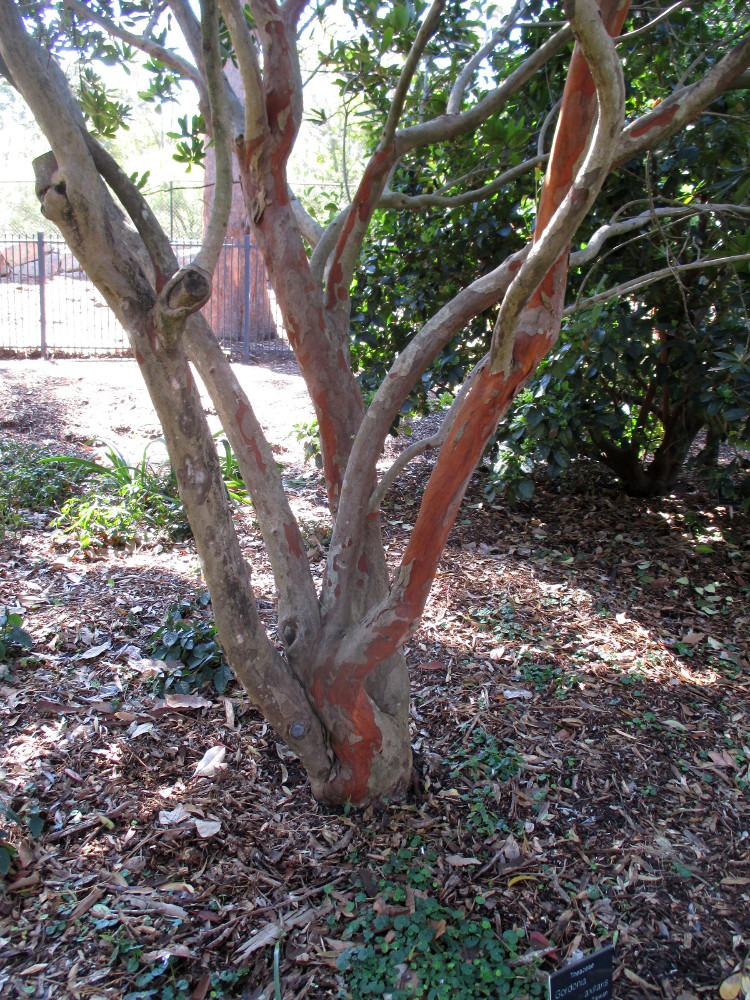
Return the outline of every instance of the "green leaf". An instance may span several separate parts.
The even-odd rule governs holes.
[[[0,875],[5,876],[7,875],[10,869],[12,858],[11,849],[4,845],[0,845]]]
[[[399,4],[394,7],[393,14],[393,21],[395,29],[399,32],[405,31],[408,27],[411,19],[408,7],[404,4]]]
[[[683,878],[690,879],[694,876],[691,870],[681,863],[675,860],[672,864],[672,868]]]
[[[28,633],[16,625],[10,629],[8,636],[10,643],[25,649],[31,649],[33,644],[31,637]]]
[[[27,821],[29,830],[33,838],[38,838],[42,833],[44,826],[44,821],[38,814],[34,813],[29,815]]]

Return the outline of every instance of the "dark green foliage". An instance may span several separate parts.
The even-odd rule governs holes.
[[[719,442],[742,445],[748,439],[747,268],[739,270],[697,269],[651,285],[595,313],[581,314],[565,323],[558,352],[543,365],[501,429],[500,448],[492,457],[489,493],[508,487],[514,499],[528,499],[533,491],[533,473],[542,467],[554,480],[579,453],[605,461],[633,494],[658,493],[670,489],[699,430],[706,429],[709,443],[703,458],[714,462]],[[351,339],[354,367],[366,397],[375,392],[393,360],[425,322],[461,288],[524,244],[533,232],[541,170],[472,205],[377,213],[354,283]],[[723,210],[680,219],[663,218],[607,245],[596,263],[571,274],[569,302],[664,267],[748,251],[747,217],[732,213],[732,205],[748,206],[748,94],[734,91],[714,103],[708,112],[647,159],[621,165],[610,177],[581,233],[581,245],[603,223],[657,208],[722,202]],[[474,136],[405,156],[391,181],[392,191],[409,196],[459,193],[453,180],[472,171],[464,186],[480,187],[500,172],[534,155],[539,131],[562,81],[564,59],[550,64],[547,79],[524,90],[522,105],[512,101]],[[726,0],[697,20],[687,8],[656,28],[645,45],[639,40],[623,52],[628,83],[627,115],[643,114],[658,96],[702,73],[700,56],[736,30],[739,6]],[[438,357],[405,402],[403,412],[427,410],[430,391],[455,390],[488,347],[495,310],[476,318]],[[543,33],[522,31],[515,47],[499,47],[493,58],[496,69],[504,74],[541,41]],[[721,496],[748,500],[739,457],[715,476]],[[434,111],[447,99],[440,70],[426,72],[426,95]],[[654,12],[636,6],[627,25],[638,29]],[[386,70],[370,67],[377,93]],[[365,3],[351,6],[366,21]]]
[[[17,528],[24,523],[24,514],[44,512],[59,507],[75,491],[78,477],[76,472],[62,462],[51,459],[48,451],[33,445],[29,445],[8,441],[0,441],[0,539],[9,530]]]
[[[470,804],[470,814],[467,825],[482,835],[488,837],[494,835],[498,830],[507,828],[504,819],[498,815],[499,790],[519,771],[519,759],[512,748],[501,748],[494,736],[477,726],[471,734],[467,742],[459,745],[452,756],[457,763],[452,772],[452,778],[465,771],[471,776],[471,792],[463,795],[463,799]]]
[[[187,115],[177,119],[180,132],[168,133],[168,137],[176,141],[176,151],[173,157],[177,162],[185,163],[188,173],[192,166],[203,166],[205,158],[205,137],[206,127],[201,115],[194,115],[189,119]]]
[[[499,446],[493,456],[488,494],[503,486],[514,499],[529,499],[533,492],[533,475],[542,468],[550,479],[557,479],[577,455],[584,455],[604,461],[620,478],[628,491],[635,494],[661,493],[671,487],[699,430],[707,429],[706,445],[698,460],[722,497],[747,503],[747,462],[738,450],[729,464],[716,467],[718,444],[723,442],[746,447],[750,433],[750,358],[742,341],[747,335],[744,314],[730,299],[739,286],[731,281],[713,284],[714,301],[701,324],[655,330],[653,312],[642,306],[634,309],[626,302],[578,317],[566,326],[563,342],[540,367],[531,385],[520,395],[510,416],[501,425]]]
[[[723,498],[748,502],[747,464],[737,452],[731,464],[715,469],[720,443],[745,448],[750,440],[750,355],[748,345],[748,264],[679,272],[620,298],[573,315],[564,324],[559,346],[546,359],[500,429],[500,447],[493,458],[490,492],[502,485],[518,499],[531,496],[534,471],[543,467],[550,478],[557,478],[578,454],[596,458],[612,468],[628,492],[638,495],[659,494],[670,490],[699,431],[707,432],[702,464],[713,468],[714,486]],[[717,102],[712,113],[674,138],[644,164],[628,164],[610,178],[587,226],[590,232],[613,216],[625,201],[634,204],[633,214],[674,204],[693,207],[721,201],[723,209],[681,219],[661,218],[635,236],[619,241],[605,258],[571,278],[578,299],[664,267],[748,252],[747,217],[733,213],[732,205],[748,207],[750,182],[741,168],[750,153],[750,120],[742,100],[732,95]]]
[[[128,130],[127,121],[130,115],[131,108],[119,101],[108,92],[101,78],[90,66],[85,66],[79,75],[78,98],[85,117],[89,120],[92,132],[104,138],[113,138],[120,129]]]
[[[22,829],[36,840],[41,834],[44,827],[44,821],[37,812],[38,803],[30,799],[25,803],[22,815],[6,805],[1,811],[5,821],[9,821]],[[17,853],[9,839],[10,831],[8,827],[0,824],[0,876],[5,876],[9,873],[13,860]]]
[[[535,977],[533,965],[511,966],[523,940],[523,931],[508,929],[499,938],[489,917],[481,915],[481,898],[471,918],[460,910],[443,906],[431,893],[436,887],[426,875],[426,867],[409,865],[414,848],[404,847],[384,867],[398,876],[381,881],[376,901],[369,899],[363,890],[347,908],[351,918],[343,934],[343,938],[357,943],[338,957],[337,966],[344,975],[346,990],[341,996],[356,998],[387,996],[395,1000],[422,998],[426,1000],[453,1000],[457,997],[485,998],[537,997],[542,995],[542,987]]]
[[[160,695],[170,690],[179,693],[186,693],[196,688],[211,686],[219,693],[223,693],[233,676],[223,657],[223,653],[216,639],[216,627],[211,619],[198,617],[196,610],[189,602],[183,601],[171,605],[164,624],[154,634],[152,642],[152,654],[154,659],[166,661],[165,673],[158,678],[156,686]],[[209,595],[204,592],[199,601],[202,609],[209,604]]]
[[[7,608],[2,607],[0,611],[0,663],[17,656],[22,655],[31,650],[33,644],[30,635],[21,628],[22,622],[22,616],[16,613],[10,613]]]

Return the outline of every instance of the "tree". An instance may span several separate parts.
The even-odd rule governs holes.
[[[624,202],[643,207],[639,217],[623,226],[604,257],[577,256],[585,262],[571,282],[575,297],[565,312],[562,336],[499,429],[500,446],[493,462],[492,481],[510,487],[515,495],[529,496],[534,486],[530,476],[542,466],[553,479],[580,453],[601,461],[617,475],[628,493],[647,497],[671,490],[698,432],[705,428],[708,442],[700,457],[702,463],[716,463],[720,441],[743,442],[750,431],[750,370],[748,363],[747,261],[739,260],[750,247],[746,233],[750,210],[746,167],[750,121],[741,94],[715,101],[711,111],[648,158],[611,177],[586,224],[589,245],[597,242],[597,225],[604,233]],[[737,496],[739,457],[717,476],[723,497]]]
[[[59,19],[55,7],[26,22],[11,0],[0,0],[0,52],[3,72],[22,93],[53,149],[34,164],[42,212],[54,222],[125,327],[158,414],[210,590],[216,623],[228,661],[259,709],[302,761],[319,800],[359,804],[404,790],[411,778],[408,677],[402,646],[418,625],[440,557],[469,480],[503,413],[559,335],[570,242],[613,166],[640,155],[675,132],[740,79],[750,63],[750,36],[739,32],[706,72],[625,123],[625,79],[615,43],[628,15],[629,0],[567,0],[563,25],[548,33],[546,23],[560,15],[558,6],[518,0],[507,20],[483,43],[477,32],[478,7],[435,1],[417,17],[403,4],[384,13],[359,0],[346,3],[352,18],[378,30],[351,43],[353,75],[375,90],[370,106],[379,137],[351,203],[324,229],[311,219],[289,189],[286,172],[303,111],[297,44],[305,0],[222,1],[202,0],[200,24],[185,0],[170,0],[165,12],[182,31],[192,62],[167,47],[158,23],[162,6],[121,3],[117,21],[109,8],[68,0]],[[350,287],[364,238],[398,162],[482,130],[573,41],[557,128],[539,203],[533,240],[472,279],[431,315],[397,357],[366,410],[349,362]],[[231,200],[231,146],[237,157],[248,214],[320,425],[323,468],[334,527],[319,594],[274,461],[250,406],[199,312],[211,289],[210,273],[218,256]],[[60,43],[69,30],[85,51],[120,58],[141,46],[164,78],[178,72],[193,82],[217,152],[216,197],[204,244],[194,264],[181,270],[140,192],[91,134],[60,67],[41,43]],[[437,458],[410,538],[395,573],[388,575],[379,525],[379,506],[403,461],[377,481],[376,467],[388,429],[418,379],[440,352],[470,321],[500,302],[489,351],[470,373],[444,421]],[[249,570],[235,535],[213,443],[195,390],[190,361],[204,380],[238,460],[272,564],[279,593],[277,650],[259,622]],[[245,86],[244,108],[221,73],[229,42]],[[522,32],[517,50],[513,27],[545,8],[542,21]],[[477,73],[486,58],[489,67],[485,84]],[[123,209],[137,231],[124,224]]]

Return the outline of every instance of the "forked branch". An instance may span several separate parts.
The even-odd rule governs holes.
[[[595,83],[599,106],[599,115],[594,135],[587,154],[568,193],[532,249],[505,296],[496,322],[490,355],[492,373],[509,373],[514,363],[513,353],[515,333],[519,317],[554,261],[564,252],[571,238],[592,205],[609,170],[624,119],[625,91],[622,68],[611,38],[603,24],[595,0],[577,0],[572,6],[572,23]]]

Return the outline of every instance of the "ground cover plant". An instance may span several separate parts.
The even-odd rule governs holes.
[[[101,460],[61,455],[52,460],[69,467],[79,479],[86,478],[85,488],[63,504],[54,525],[75,536],[83,549],[93,544],[123,546],[161,535],[162,539],[169,542],[185,537],[190,531],[178,493],[176,478],[169,462],[154,466],[147,446],[139,463],[131,464],[114,447],[109,446]]]
[[[750,50],[745,5],[722,0],[704,11],[619,0],[515,3],[508,12],[480,2],[383,7],[357,1],[341,5],[350,31],[339,32],[332,4],[308,10],[304,0],[201,3],[199,13],[185,3],[101,5],[71,0],[27,8],[2,0],[0,10],[0,71],[26,101],[52,149],[34,165],[39,202],[123,325],[157,411],[189,521],[195,535],[227,661],[277,734],[299,756],[320,801],[363,805],[406,791],[412,780],[409,679],[404,649],[417,627],[463,494],[500,418],[559,335],[573,241],[604,185],[691,124],[725,95],[746,89]],[[313,574],[302,528],[291,512],[289,495],[251,406],[199,311],[208,299],[231,208],[235,169],[240,176],[245,219],[262,256],[316,414],[331,524],[322,582]],[[489,199],[512,244],[483,255],[442,294],[425,284],[424,322],[389,368],[367,405],[351,368],[352,286],[368,280],[359,257],[376,211],[413,207],[423,195],[451,210]],[[183,117],[177,155],[197,167],[205,160],[207,129],[214,151],[217,181],[203,245],[194,262],[182,269],[138,182],[117,164],[106,146],[129,112],[109,87],[107,66],[133,62],[141,52],[150,75],[149,95],[158,103],[172,98],[182,79],[196,89],[195,114]],[[347,205],[317,221],[289,188],[287,168],[303,116],[305,91],[298,53],[314,20],[330,32],[319,61],[335,68],[343,104],[354,97],[369,157]],[[440,452],[398,567],[388,566],[379,524],[382,502],[410,456],[379,474],[383,442],[418,382],[456,335],[473,336],[477,319],[488,335],[478,360],[429,446]],[[276,576],[278,647],[271,641],[259,613],[191,363],[205,384],[238,463]],[[464,143],[469,164],[459,177],[440,173],[441,151]],[[617,218],[581,252],[594,253],[631,218]],[[682,214],[692,193],[680,186],[663,211]],[[437,221],[424,231],[426,251],[441,228]],[[64,73],[78,59],[75,89]],[[470,219],[452,218],[471,240]],[[699,40],[697,55],[679,40]],[[734,261],[747,262],[740,246]]]
[[[59,508],[70,496],[74,490],[76,477],[61,463],[52,462],[48,451],[36,444],[26,444],[11,440],[1,440],[0,445],[0,533],[18,530],[31,515],[49,512]]]
[[[750,947],[747,831],[750,820],[750,712],[748,708],[749,520],[687,476],[660,502],[631,499],[587,465],[557,486],[541,481],[533,501],[515,507],[487,502],[477,476],[448,544],[421,628],[409,643],[407,657],[414,695],[411,730],[419,783],[403,800],[364,810],[324,808],[313,800],[303,770],[233,681],[220,695],[211,684],[187,691],[158,687],[165,661],[153,659],[155,639],[176,601],[185,621],[211,622],[196,549],[189,540],[169,550],[59,547],[60,533],[40,518],[0,546],[0,605],[19,615],[33,647],[10,660],[0,682],[0,808],[8,868],[0,894],[1,992],[11,997],[84,995],[157,998],[230,997],[339,998],[463,989],[491,995],[535,995],[568,955],[614,941],[617,998],[740,996]],[[396,563],[407,540],[419,478],[429,475],[428,463],[417,463],[384,508],[389,558]],[[330,544],[315,525],[325,504],[325,485],[306,468],[300,463],[284,470],[312,548]],[[0,415],[33,438],[48,435],[47,424],[30,425],[15,384],[0,384]],[[273,628],[275,591],[270,564],[256,561],[259,615]],[[259,552],[261,541],[250,508],[235,514],[243,551]],[[35,398],[55,402],[62,378],[36,375]]]

